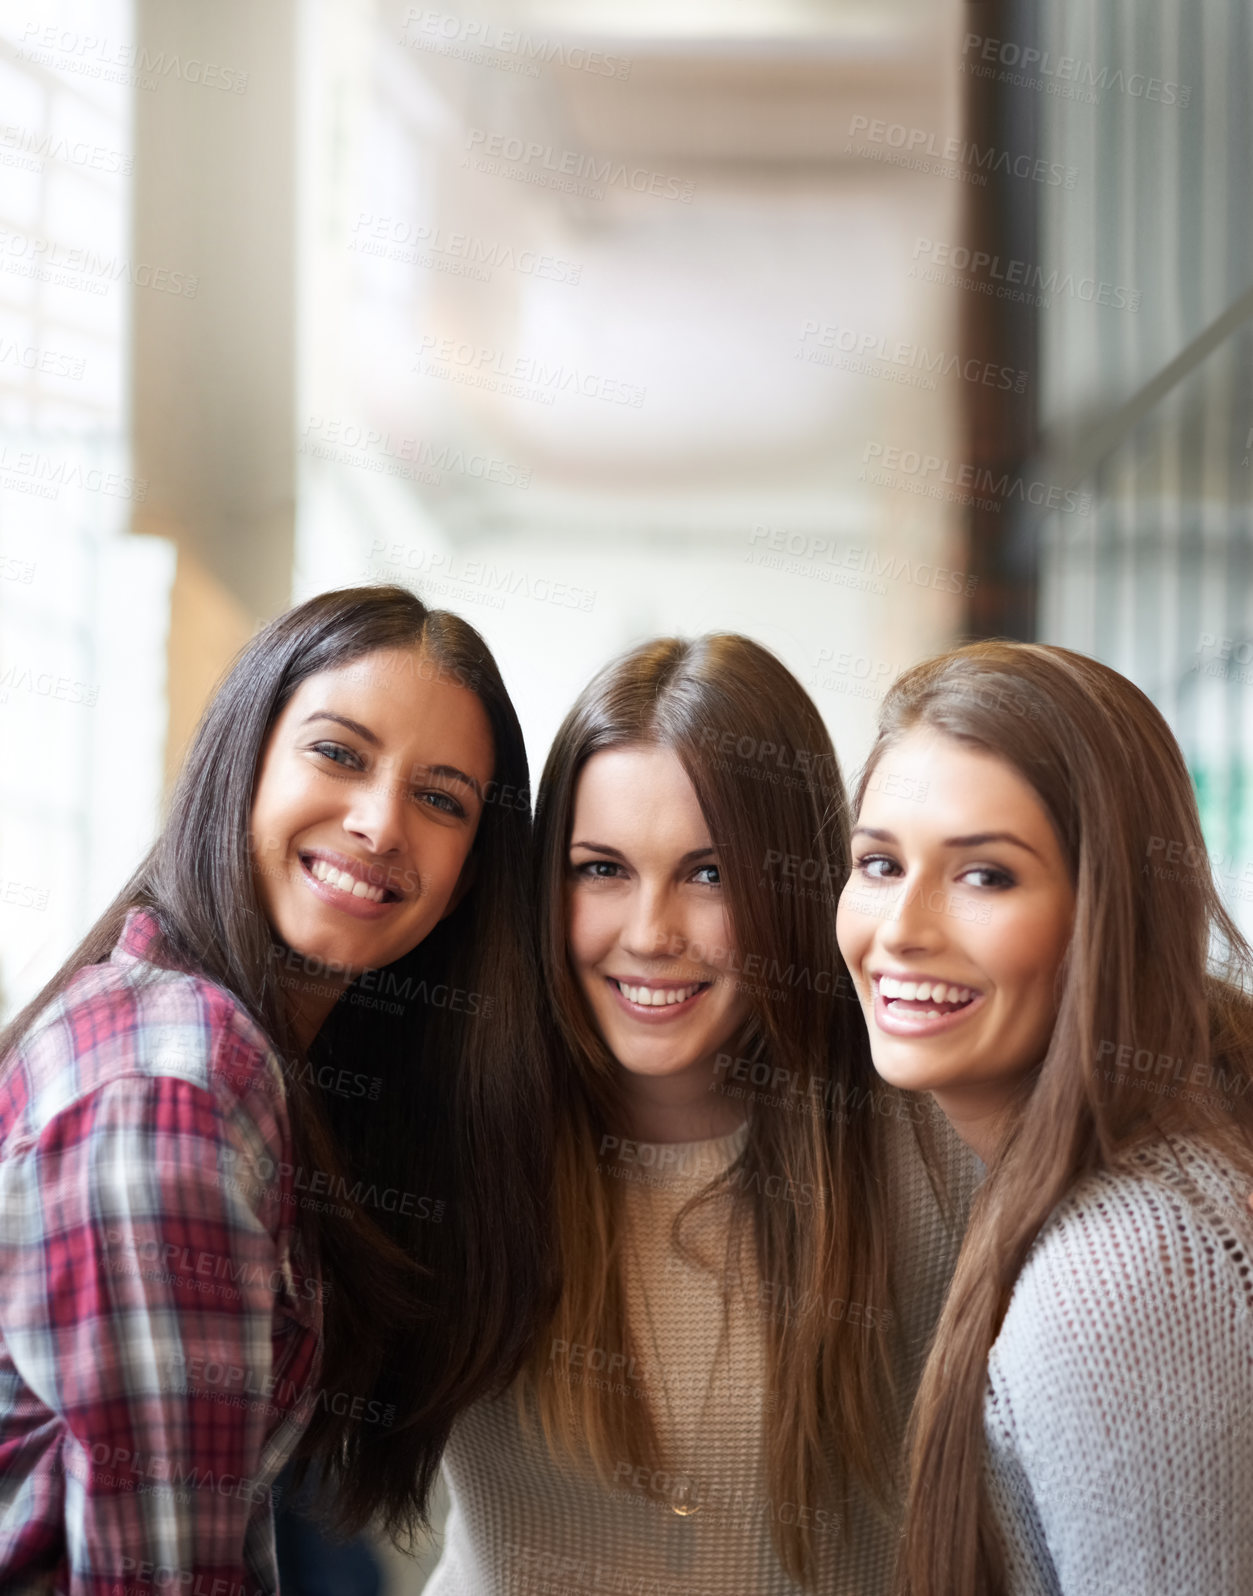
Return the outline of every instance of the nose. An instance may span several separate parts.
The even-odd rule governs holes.
[[[898,894],[890,907],[886,906],[877,934],[878,945],[884,952],[900,957],[916,954],[935,954],[945,943],[946,893],[920,878],[906,878],[901,884]]]
[[[362,847],[376,856],[398,853],[404,847],[406,807],[410,800],[404,787],[381,769],[372,781],[351,785],[349,804],[343,819],[344,830]]]
[[[688,945],[681,915],[676,910],[672,896],[664,886],[641,883],[632,894],[620,939],[624,952],[641,959],[674,958],[679,956]]]

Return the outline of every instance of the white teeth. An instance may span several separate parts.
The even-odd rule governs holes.
[[[316,858],[308,863],[309,872],[317,879],[355,897],[364,898],[374,902],[382,902],[384,898],[384,891],[337,869],[324,860]]]
[[[618,986],[628,1000],[643,1006],[668,1006],[685,1001],[700,989],[700,983],[677,989],[656,989],[643,986],[631,986],[619,981]]]
[[[977,995],[973,989],[937,981],[925,981],[917,982],[900,980],[885,974],[877,978],[881,996],[889,1000],[954,1003],[966,1003]]]

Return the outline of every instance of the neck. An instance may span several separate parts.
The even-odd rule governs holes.
[[[279,977],[279,983],[292,1029],[302,1049],[308,1050],[323,1024],[350,981],[347,976],[324,974],[315,977],[302,971],[293,972],[284,968]]]
[[[741,1106],[718,1090],[713,1077],[712,1059],[671,1076],[652,1077],[623,1070],[620,1077],[631,1135],[641,1141],[655,1143],[677,1143],[707,1140],[726,1135],[738,1128],[745,1116]]]
[[[957,1134],[985,1165],[990,1165],[1002,1143],[1014,1117],[1013,1099],[1002,1091],[986,1088],[973,1091],[934,1091],[932,1096]]]
[[[312,1045],[334,1003],[324,1004],[312,1004],[307,1007],[300,1003],[293,1001],[290,1005],[291,1021],[296,1038],[302,1050],[307,1051]]]

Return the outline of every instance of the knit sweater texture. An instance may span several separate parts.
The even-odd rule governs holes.
[[[988,1491],[1007,1557],[1011,1596],[1249,1596],[1253,1591],[1253,1218],[1248,1205],[1249,1183],[1206,1145],[1182,1140],[1141,1151],[1117,1170],[1085,1178],[1054,1212],[1027,1258],[990,1357],[985,1413]]]
[[[852,1316],[873,1334],[887,1311],[898,1319],[901,1411],[884,1418],[898,1434],[950,1278],[979,1166],[936,1115],[952,1213],[946,1218],[932,1190],[909,1122],[898,1118],[889,1125],[890,1175],[900,1199],[894,1275],[895,1304],[785,1303],[780,1287],[750,1271],[740,1287],[728,1291],[716,1272],[690,1266],[671,1244],[671,1224],[681,1205],[740,1154],[746,1131],[699,1143],[641,1146],[624,1169],[626,1291],[635,1358],[629,1367],[609,1369],[593,1349],[558,1349],[553,1377],[596,1381],[606,1400],[648,1400],[667,1463],[656,1475],[624,1459],[605,1483],[589,1464],[552,1456],[539,1430],[520,1418],[514,1392],[473,1405],[455,1424],[444,1465],[451,1503],[442,1558],[427,1587],[428,1596],[751,1596],[779,1596],[799,1590],[780,1566],[770,1537],[774,1520],[798,1514],[794,1504],[773,1501],[764,1466],[763,1427],[771,1423],[771,1379],[765,1364],[765,1325],[769,1315],[810,1312]],[[879,1513],[854,1489],[843,1530],[831,1505],[804,1509],[816,1557],[814,1588],[828,1596],[874,1596],[888,1592],[900,1521]],[[729,1199],[721,1198],[686,1221],[684,1235],[706,1256],[715,1255],[726,1229]],[[805,1194],[781,1190],[771,1201],[805,1201]],[[930,1106],[918,1099],[897,1107],[930,1115]]]

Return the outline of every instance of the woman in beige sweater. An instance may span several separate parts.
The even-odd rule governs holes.
[[[613,1592],[726,1596],[814,1589],[868,1596],[887,1591],[899,1530],[897,1469],[904,1419],[959,1245],[976,1164],[923,1103],[876,1083],[854,994],[835,942],[835,907],[850,859],[846,807],[838,766],[819,714],[797,681],[769,651],[737,635],[648,643],[605,669],[580,696],[549,755],[537,810],[543,979],[551,1011],[561,1117],[555,1211],[563,1280],[553,1317],[515,1388],[469,1409],[454,1429],[445,1464],[453,1502],[443,1557],[428,1589],[435,1594]]]

